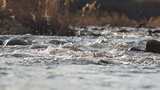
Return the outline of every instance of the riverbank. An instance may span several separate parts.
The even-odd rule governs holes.
[[[1,31],[0,34],[3,35],[21,35],[25,34],[40,35],[51,35],[70,36],[76,36],[77,34],[77,33],[74,27],[80,27],[97,26],[102,27],[108,25],[111,27],[120,28],[124,26],[130,27],[137,28],[137,29],[142,27],[155,28],[153,27],[157,28],[159,23],[159,17],[156,18],[156,17],[153,18],[148,22],[143,21],[138,23],[137,21],[128,19],[127,16],[123,15],[124,16],[116,16],[116,14],[112,16],[106,17],[87,16],[74,16],[74,14],[71,18],[71,16],[62,16],[58,18],[53,19],[51,20],[55,20],[54,22],[50,21],[46,21],[46,19],[39,20],[35,22],[31,20],[32,21],[27,21],[26,19],[27,24],[21,22],[17,20],[16,19],[14,16],[10,15],[10,12],[3,10],[1,10],[0,17],[0,26],[1,24],[0,31]]]

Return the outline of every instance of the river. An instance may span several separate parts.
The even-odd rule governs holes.
[[[0,49],[0,90],[160,90],[159,82],[160,84],[160,55],[156,53],[152,53],[139,51],[130,51],[131,47],[136,47],[141,49],[145,49],[145,45],[147,40],[154,39],[158,40],[159,38],[158,34],[151,36],[148,35],[148,28],[140,28],[140,29],[128,27],[120,27],[122,28],[103,26],[105,27],[97,27],[92,26],[85,28],[77,28],[77,36],[38,36],[30,35],[29,37],[32,41],[32,45],[2,45]],[[5,37],[16,37],[14,38],[23,37],[20,35],[6,35]],[[2,34],[0,37],[4,37]]]

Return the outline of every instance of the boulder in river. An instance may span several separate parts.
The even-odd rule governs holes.
[[[11,37],[3,42],[3,44],[4,46],[9,45],[31,45],[32,43],[32,39],[34,39],[30,36],[32,35],[23,35],[25,36],[17,37]]]
[[[159,36],[160,32],[160,30],[158,29],[154,30],[150,30],[149,28],[148,33],[148,35],[151,36]]]
[[[151,40],[147,41],[147,42],[145,51],[148,52],[160,53],[160,41],[154,40]]]
[[[8,39],[7,42],[6,40],[4,45],[31,45],[30,41],[22,39],[12,38],[14,39]]]
[[[1,36],[0,39],[0,45],[3,45],[4,41],[10,38],[6,36]]]

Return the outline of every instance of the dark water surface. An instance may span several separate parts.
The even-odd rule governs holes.
[[[77,36],[71,37],[49,36],[34,36],[30,35],[29,37],[32,41],[32,45],[18,45],[10,46],[6,44],[1,46],[0,59],[0,90],[160,90],[159,82],[160,84],[160,55],[155,53],[140,52],[130,51],[130,47],[136,47],[141,49],[145,49],[145,45],[147,40],[154,39],[158,40],[159,38],[158,34],[153,36],[148,36],[148,29],[144,28],[139,29],[126,27],[120,28],[111,28],[106,26],[106,27],[89,27],[86,29],[81,28],[77,28]],[[25,36],[5,36],[10,37],[20,38]]]

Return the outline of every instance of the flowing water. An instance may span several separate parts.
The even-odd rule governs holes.
[[[117,28],[112,28],[107,26],[105,27],[96,27],[80,28],[76,28],[78,35],[73,37],[57,36],[34,36],[30,35],[29,37],[32,41],[32,45],[7,45],[10,39],[7,39],[1,47],[0,58],[0,90],[160,90],[160,77],[160,55],[155,53],[151,53],[139,51],[130,51],[130,47],[136,47],[144,50],[145,48],[146,41],[152,39],[159,39],[159,35],[148,36],[148,29],[144,28],[139,29],[127,27]],[[25,36],[11,36],[0,36],[1,37],[16,38],[20,38]],[[121,30],[127,30],[124,32]]]

